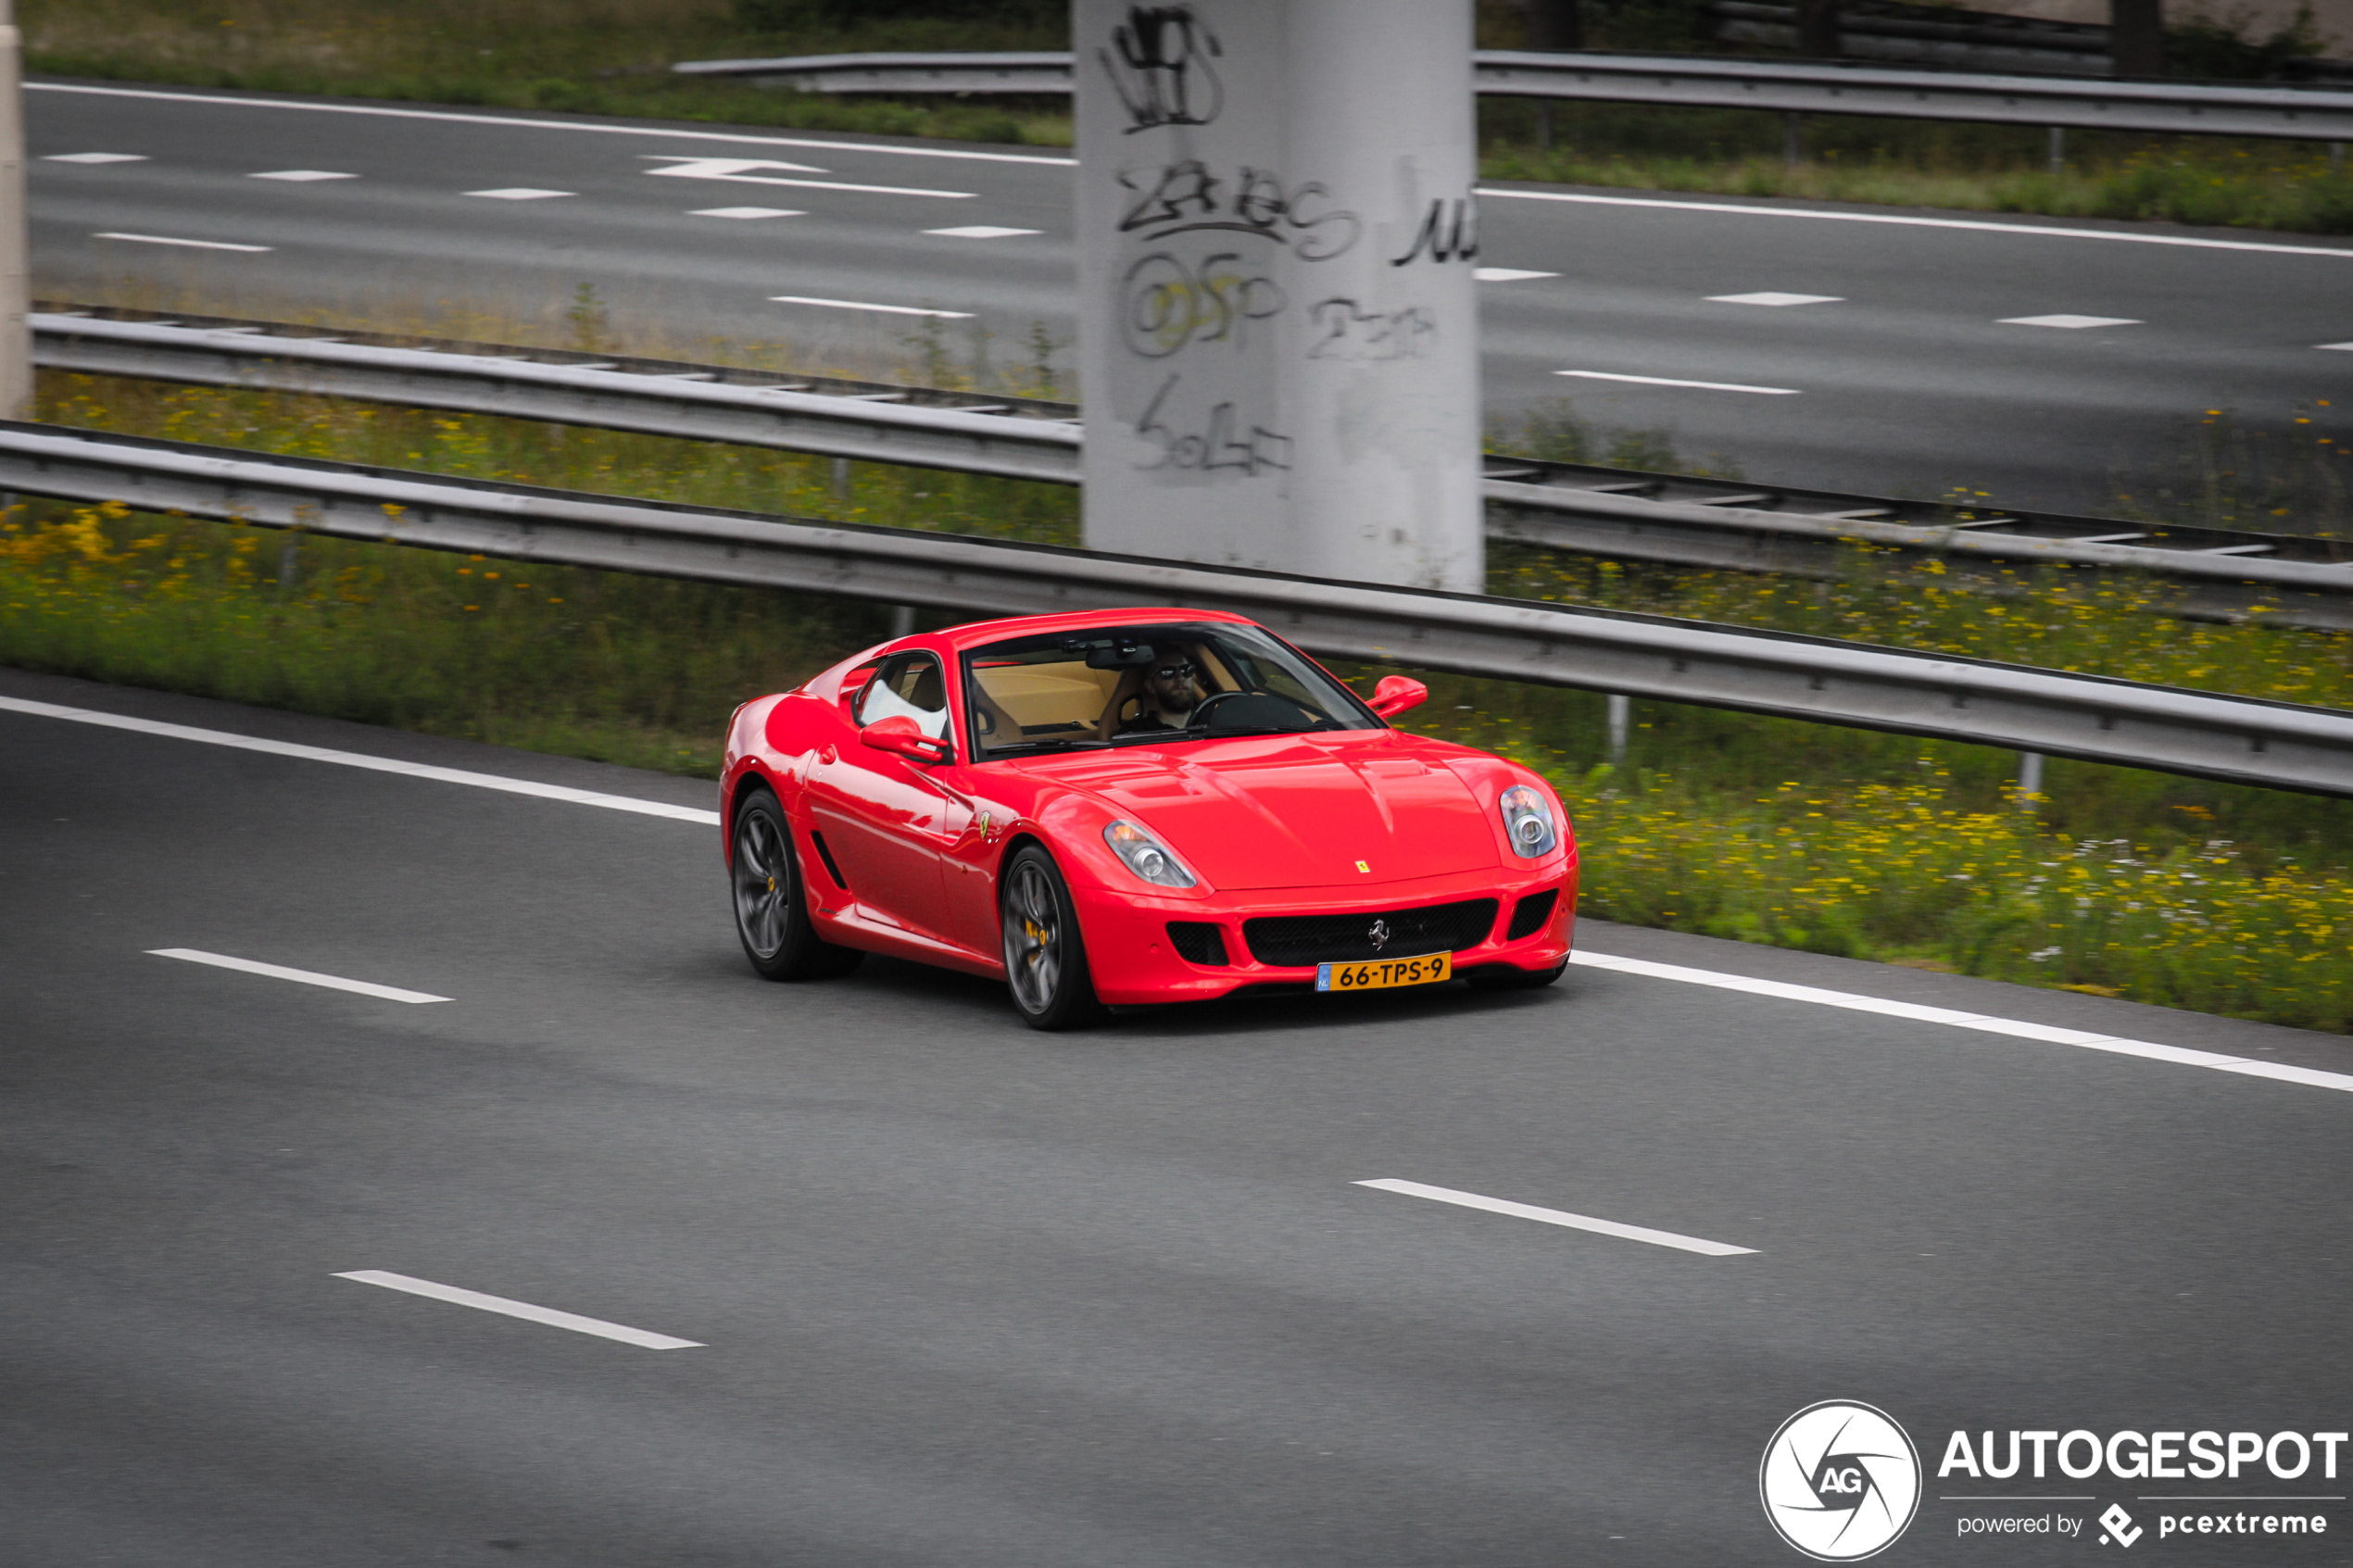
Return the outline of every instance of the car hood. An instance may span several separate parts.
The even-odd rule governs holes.
[[[1213,886],[1222,890],[1348,886],[1494,868],[1498,846],[1484,806],[1456,773],[1383,735],[1372,743],[1291,735],[1203,743],[1064,761],[1052,771],[1155,834]]]

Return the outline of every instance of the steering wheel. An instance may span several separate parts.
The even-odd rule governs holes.
[[[1189,727],[1203,724],[1203,716],[1220,705],[1237,697],[1254,694],[1240,690],[1214,693],[1194,707],[1188,721]]]

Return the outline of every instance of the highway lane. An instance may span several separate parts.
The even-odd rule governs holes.
[[[1903,1420],[1932,1466],[1948,1428],[2342,1428],[2353,1372],[2337,1349],[2353,1256],[2340,1184],[2353,1095],[1584,968],[1541,997],[1309,1000],[1130,1014],[1107,1031],[1048,1037],[1020,1029],[993,986],[886,963],[820,987],[766,986],[745,970],[725,921],[713,831],[695,824],[0,710],[0,1531],[21,1560],[192,1566],[394,1562],[1144,1564],[1791,1562],[1756,1506],[1758,1454],[1783,1417],[1823,1398],[1868,1399]],[[1595,924],[1586,947],[2346,1072],[2347,1041],[2092,999]],[[182,697],[0,671],[0,696],[704,808],[706,784]],[[1383,1176],[1500,1197],[1755,1248],[1715,1258],[1365,1189]],[[658,1351],[334,1277],[381,1269],[698,1342]],[[1893,1562],[2058,1562],[2093,1543],[1962,1540],[1935,1482]],[[449,997],[413,1006],[149,955],[191,947]],[[2339,1542],[2265,1543],[2261,1562],[2334,1562]],[[2074,1486],[2139,1510],[2142,1482]]]
[[[581,283],[594,288],[632,348],[692,356],[720,343],[781,345],[806,364],[869,370],[914,360],[926,324],[960,361],[983,332],[995,366],[1023,364],[1034,328],[1066,345],[1073,332],[1068,167],[1062,155],[878,139],[447,110],[48,82],[29,94],[36,283],[46,295],[384,324],[559,322]],[[1902,211],[1509,186],[1483,203],[1483,262],[1518,276],[1487,284],[1484,330],[1490,412],[1509,419],[1564,396],[1602,425],[1667,429],[1688,458],[1717,453],[1755,480],[1930,495],[1959,484],[2020,505],[2096,509],[2111,495],[2110,470],[2148,462],[2210,407],[2275,420],[2298,403],[2345,403],[2353,357],[2318,346],[2353,341],[2353,243],[2288,235]],[[2112,322],[2105,327],[2017,324],[2054,317]],[[1758,295],[1811,297],[1814,304],[1741,303]]]

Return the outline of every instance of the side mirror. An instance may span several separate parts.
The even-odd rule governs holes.
[[[920,763],[937,764],[950,760],[953,754],[950,742],[925,734],[912,719],[900,715],[883,719],[861,730],[860,738],[862,744],[878,750],[903,756]]]
[[[1388,720],[1428,700],[1428,689],[1425,684],[1408,677],[1390,675],[1379,680],[1368,705],[1378,716]]]

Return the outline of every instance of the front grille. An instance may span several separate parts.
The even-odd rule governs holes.
[[[1194,964],[1216,967],[1229,966],[1230,961],[1219,926],[1210,922],[1170,922],[1166,928],[1173,946],[1182,958]]]
[[[1544,928],[1549,922],[1558,898],[1558,889],[1551,889],[1521,898],[1516,906],[1507,932],[1507,940],[1516,940],[1530,935]]]
[[[1495,898],[1480,898],[1425,908],[1343,914],[1256,918],[1244,922],[1244,939],[1256,960],[1270,966],[1295,967],[1459,950],[1482,943],[1493,930],[1499,906]],[[1370,934],[1377,922],[1387,924],[1387,940],[1377,945]]]

